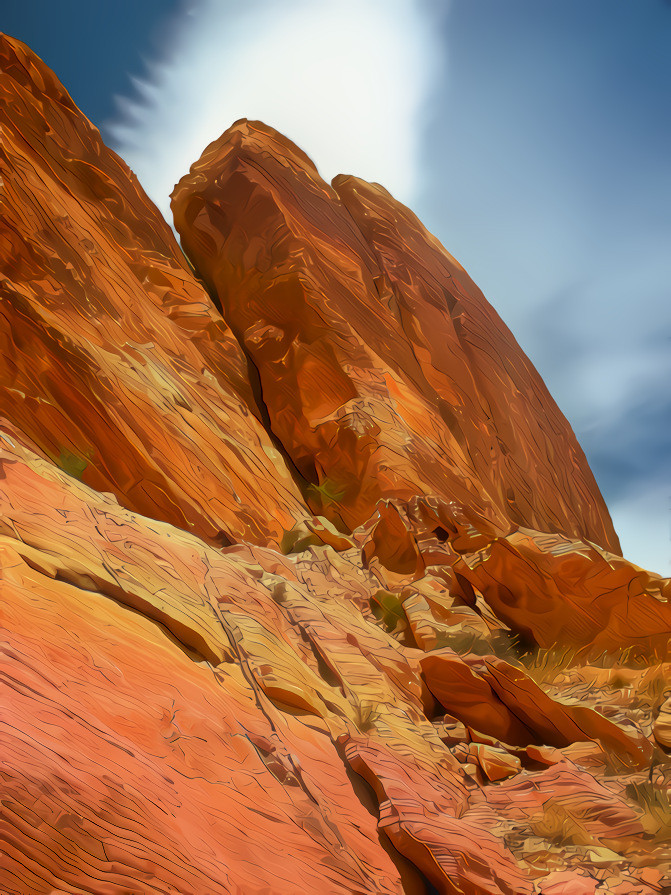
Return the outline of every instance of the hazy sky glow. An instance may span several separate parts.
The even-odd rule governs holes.
[[[311,156],[326,179],[342,171],[378,181],[411,206],[478,282],[536,365],[577,434],[611,510],[626,557],[663,574],[671,574],[671,303],[668,298],[671,279],[671,116],[671,4],[662,0],[321,0],[189,0],[118,0],[118,4],[36,1],[14,6],[0,26],[31,45],[56,71],[78,102],[138,175],[144,187],[167,216],[170,189],[211,141],[239,117],[260,118],[288,135]],[[82,28],[97,30],[102,43],[92,45]]]
[[[335,2],[252,0],[242,3],[200,0],[177,19],[162,56],[149,65],[146,79],[134,79],[135,94],[131,99],[119,98],[119,117],[106,125],[114,146],[140,177],[145,188],[169,218],[168,196],[176,182],[209,144],[232,122],[243,117],[266,121],[294,140],[315,160],[323,177],[329,179],[344,170],[381,182],[406,203],[415,200],[420,172],[420,148],[424,118],[423,106],[436,76],[437,62],[443,47],[433,34],[429,19],[412,0],[339,0]]]

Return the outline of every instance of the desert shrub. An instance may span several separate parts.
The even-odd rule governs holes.
[[[62,446],[59,457],[56,462],[59,468],[66,473],[74,478],[81,480],[82,476],[88,465],[93,455],[93,449],[87,449],[81,456]]]
[[[380,588],[370,599],[370,603],[371,609],[376,618],[381,621],[386,630],[391,634],[402,624],[403,626],[407,625],[407,620],[402,605],[402,601],[400,595]]]
[[[319,504],[323,508],[327,508],[330,504],[339,502],[343,497],[345,493],[345,489],[339,486],[332,480],[327,478],[319,484],[311,484],[307,486],[307,496]]]
[[[560,673],[577,664],[578,649],[574,647],[558,646],[547,648],[539,648],[520,657],[520,661],[529,676],[539,685],[553,683]]]
[[[530,824],[533,831],[536,835],[556,845],[578,845],[587,846],[593,844],[594,838],[586,827],[582,818],[562,803],[550,798],[544,804],[542,813],[531,819]]]
[[[629,783],[625,790],[627,797],[637,804],[641,812],[641,822],[645,832],[652,836],[658,841],[671,841],[671,797],[669,788],[646,779],[646,781]]]

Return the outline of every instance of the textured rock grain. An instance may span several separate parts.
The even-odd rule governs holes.
[[[257,366],[273,430],[305,477],[316,485],[314,500],[353,527],[366,521],[380,498],[432,494],[450,501],[453,513],[486,532],[507,533],[514,524],[591,540],[617,553],[620,548],[604,503],[574,434],[512,335],[464,271],[408,210],[381,188],[350,177],[337,177],[332,187],[322,181],[311,161],[288,140],[259,122],[240,121],[209,146],[172,193],[175,223],[187,252],[202,277],[216,293],[227,318]]]
[[[301,497],[283,461],[254,413],[258,413],[241,348],[188,266],[163,218],[123,162],[103,144],[98,132],[79,111],[53,74],[22,43],[0,35],[0,180],[0,258],[0,415],[8,418],[50,458],[101,491],[112,491],[125,506],[192,530],[214,542],[229,543],[243,537],[259,543],[279,542],[283,531],[304,514]]]
[[[470,787],[424,714],[419,676],[402,649],[345,595],[337,597],[324,586],[305,586],[275,552],[255,548],[247,560],[234,548],[225,554],[176,529],[133,514],[25,450],[8,446],[2,449],[0,503],[3,574],[3,755],[8,756],[2,814],[4,835],[11,844],[1,873],[20,882],[12,892],[48,892],[86,880],[114,893],[141,880],[145,891],[216,892],[400,892],[402,871],[412,881],[419,873],[391,861],[383,844],[388,841],[446,891],[478,891],[483,878],[494,892],[530,891],[521,869],[497,837],[477,822],[462,830],[456,819],[467,809]],[[372,812],[346,774],[360,773],[376,793]]]
[[[240,121],[207,150],[174,192],[175,217],[195,272],[132,174],[106,146],[49,70],[23,44],[0,35],[0,264],[0,890],[3,894],[370,895],[516,895],[663,892],[669,859],[669,703],[670,583],[622,560],[606,508],[571,430],[509,332],[461,268],[411,214],[377,185],[342,176],[327,186],[303,152],[265,125]]]

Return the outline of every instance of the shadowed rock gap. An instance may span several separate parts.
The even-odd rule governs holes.
[[[309,486],[319,483],[316,468],[311,479],[307,479],[299,470],[279,438],[273,430],[267,405],[264,399],[261,379],[258,368],[250,352],[246,347],[241,333],[227,318],[226,312],[215,287],[196,269],[193,263],[180,244],[181,250],[196,278],[201,284],[212,302],[227,324],[235,337],[246,362],[247,376],[254,400],[254,406],[258,420],[264,428],[271,442],[282,458],[286,467],[305,498]]]
[[[398,869],[403,887],[404,895],[439,895],[438,891],[417,866],[397,849],[383,829],[378,827],[378,836],[380,844]],[[364,807],[375,819],[379,821],[380,814],[378,800],[374,790],[366,780],[352,768],[346,757],[344,747],[335,741],[334,745],[338,754],[341,759],[354,793]]]

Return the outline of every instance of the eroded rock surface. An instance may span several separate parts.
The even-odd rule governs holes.
[[[182,895],[380,894],[665,893],[671,864],[669,726],[669,583],[623,560],[608,514],[576,439],[513,337],[456,261],[381,187],[344,176],[327,186],[304,153],[264,124],[239,122],[208,148],[174,192],[175,218],[195,273],[133,176],[101,139],[46,66],[20,42],[0,36],[1,199],[0,281],[0,889],[4,895],[175,893]]]
[[[16,424],[51,460],[99,490],[112,492],[128,507],[188,529],[217,543],[230,543],[244,537],[259,543],[278,543],[283,531],[303,515],[302,500],[282,459],[259,422],[244,355],[232,333],[189,268],[168,226],[124,163],[103,144],[98,131],[84,117],[52,73],[22,44],[0,35],[0,178],[0,250],[2,261],[0,312],[0,414]]]
[[[217,294],[226,318],[257,366],[273,430],[303,474],[316,485],[314,499],[353,528],[368,519],[380,498],[436,495],[450,501],[452,514],[487,532],[507,533],[513,525],[574,535],[620,552],[609,516],[575,436],[512,335],[464,271],[408,210],[380,187],[349,177],[336,177],[332,187],[323,181],[311,161],[287,139],[259,122],[240,121],[208,147],[172,194],[175,223],[185,248],[201,276]]]

